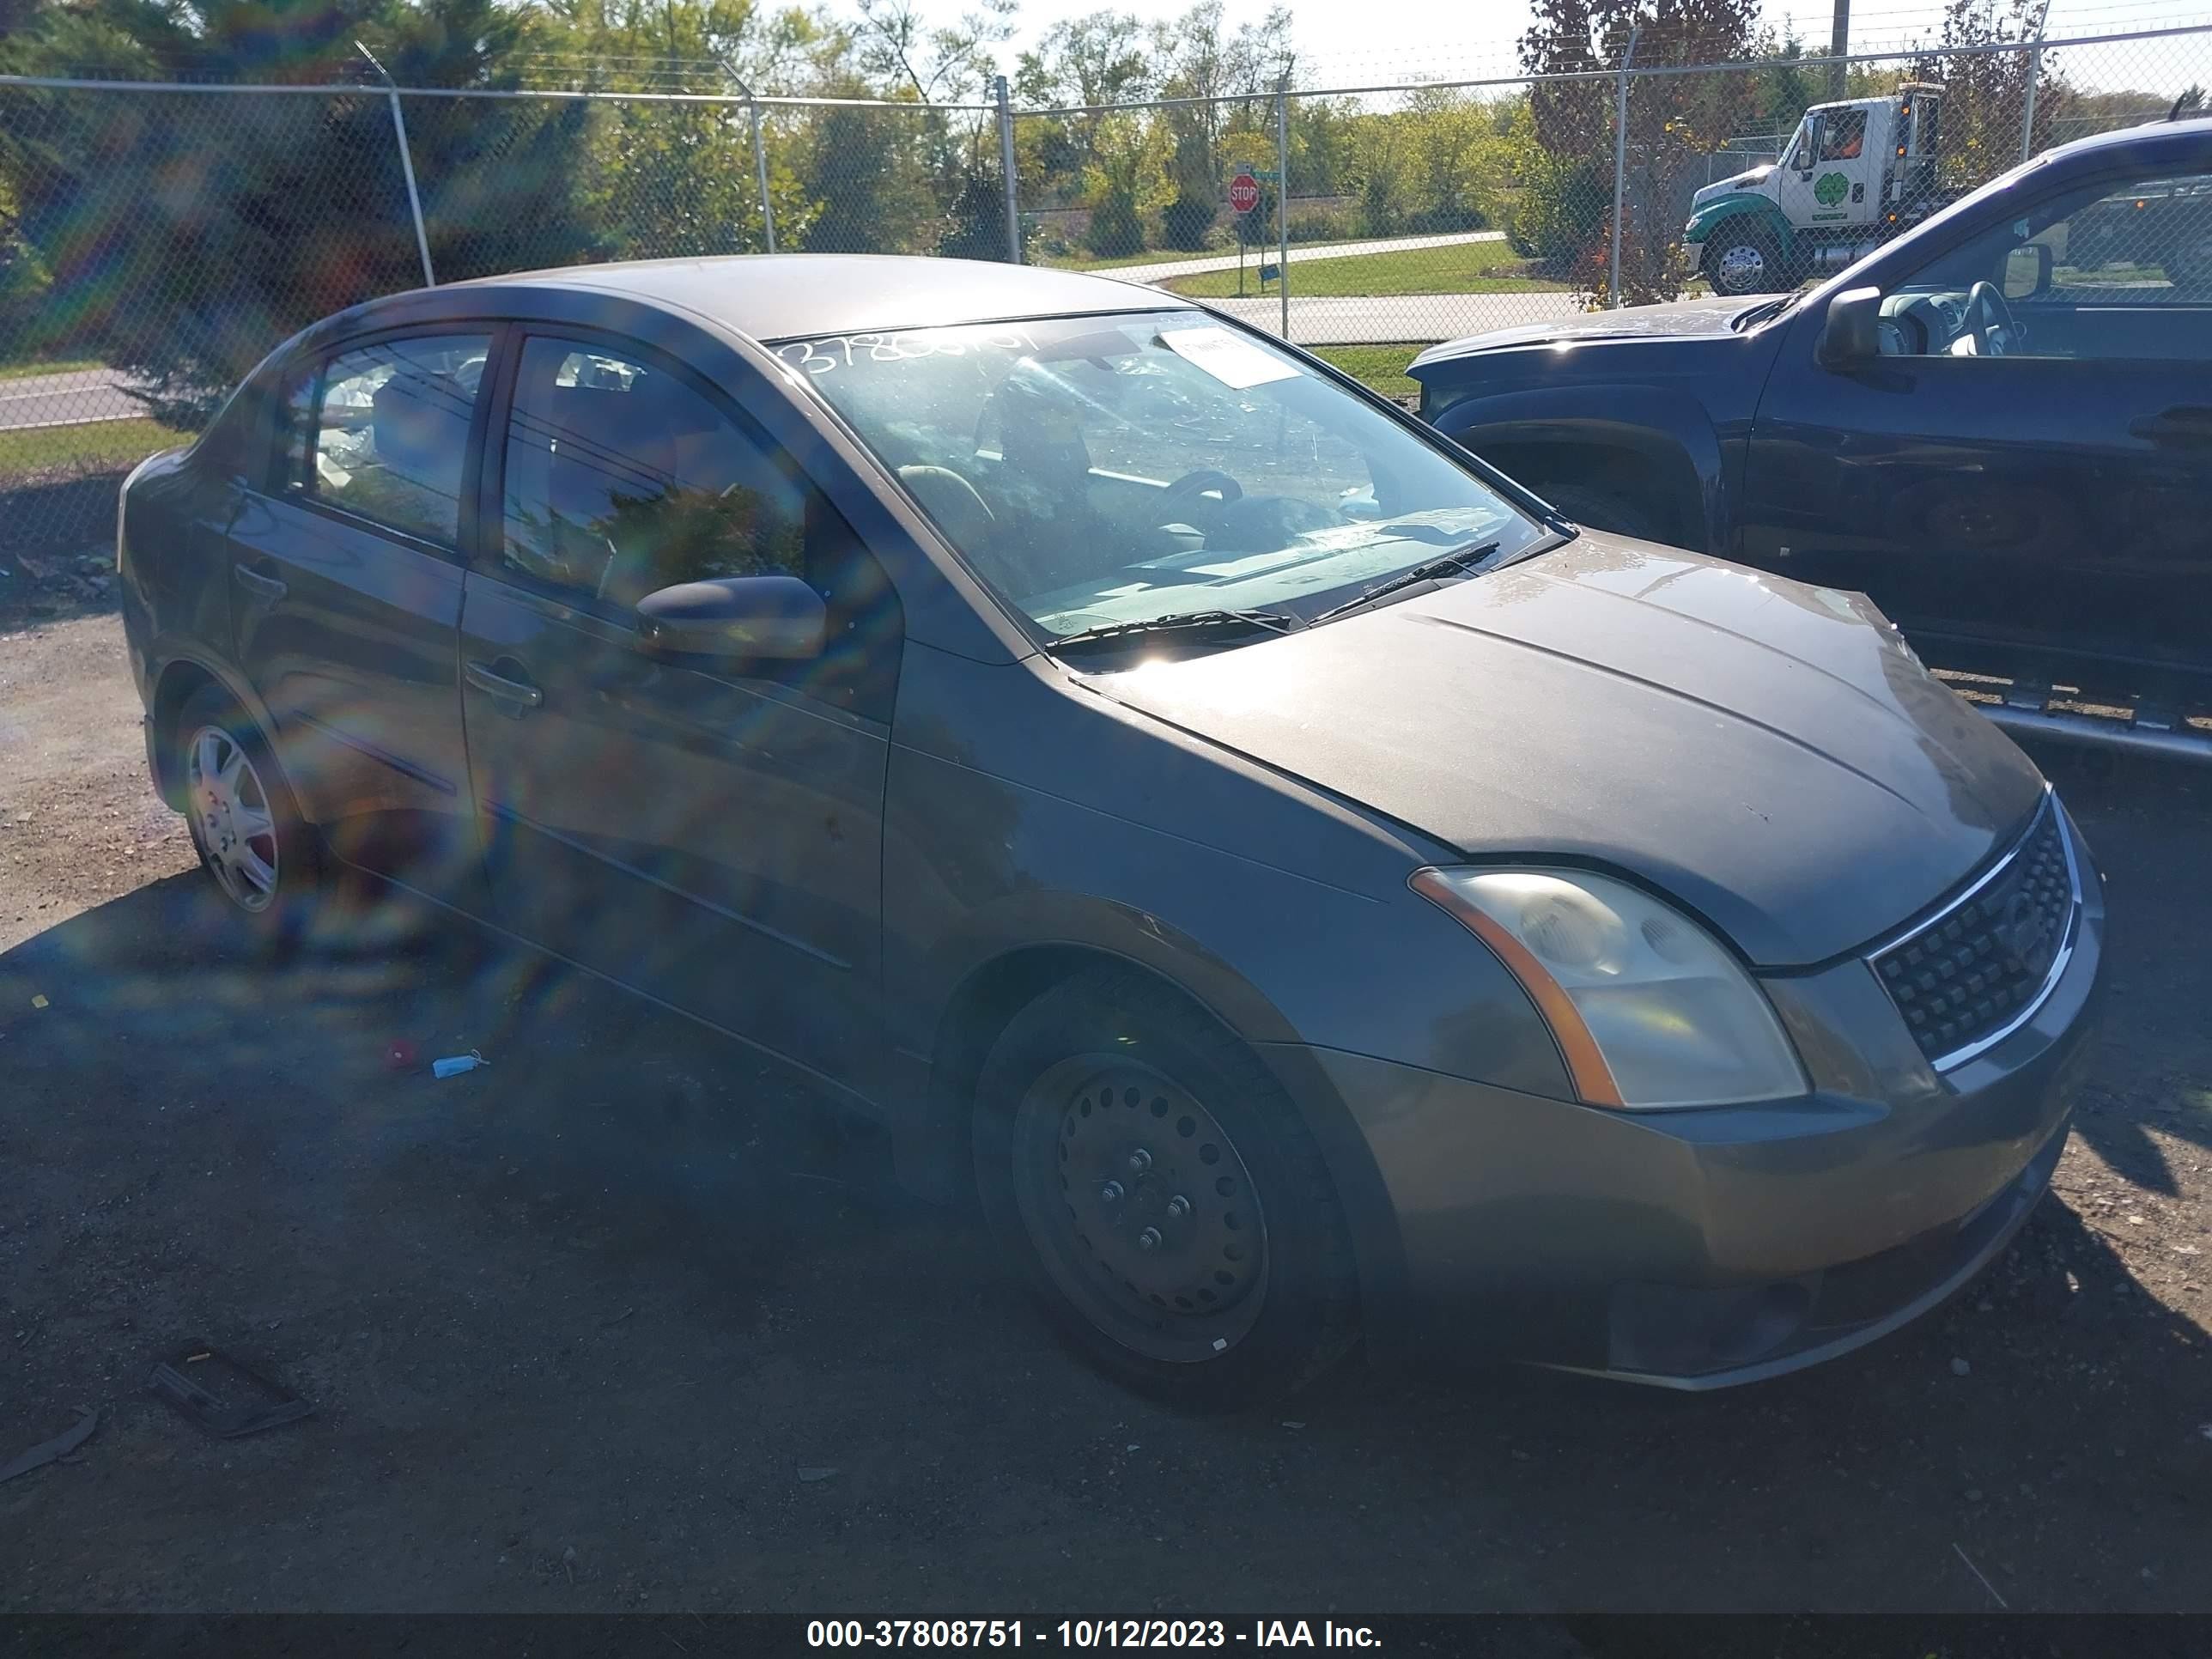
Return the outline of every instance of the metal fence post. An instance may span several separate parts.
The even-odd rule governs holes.
[[[1610,242],[1607,308],[1620,307],[1620,267],[1622,223],[1624,216],[1627,107],[1631,68],[1640,31],[1640,25],[1632,26],[1617,85],[1614,181]]]
[[[1020,237],[1018,198],[1013,127],[1006,76],[998,76],[994,78],[994,92],[997,110],[1005,202],[1007,258],[1010,263],[1024,264]]]
[[[356,41],[356,48],[381,77],[386,84],[425,287],[436,286],[426,230],[399,94],[388,72],[365,45]]]
[[[763,143],[759,106],[748,94],[748,109],[764,230],[764,251],[771,255],[775,252],[775,234],[768,166]]]
[[[2044,42],[2039,34],[2028,57],[2027,77],[2025,93],[2021,159],[2024,162],[2032,156],[2033,147],[2033,131]]]
[[[1279,85],[1276,127],[1279,250],[1278,276],[1280,313],[1280,335],[1287,343],[1291,334],[1290,312],[1291,284],[1288,252],[1287,206],[1289,189],[1289,151],[1287,133],[1288,99],[1287,75]]]

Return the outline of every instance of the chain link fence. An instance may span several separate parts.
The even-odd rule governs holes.
[[[498,272],[611,259],[807,251],[917,253],[1093,268],[1205,301],[1329,355],[1385,388],[1420,344],[1604,306],[1705,292],[1779,289],[1824,273],[2041,149],[2194,106],[2212,80],[2212,26],[1849,59],[1838,108],[1825,59],[1683,68],[1627,67],[1449,85],[1269,91],[1102,107],[1012,111],[1005,101],[957,106],[659,92],[450,92],[380,87],[181,87],[0,77],[0,556],[26,568],[90,550],[107,528],[116,479],[142,456],[190,434],[267,349],[310,320],[378,294]],[[2153,283],[2201,206],[2188,193],[2076,226],[2058,267]]]

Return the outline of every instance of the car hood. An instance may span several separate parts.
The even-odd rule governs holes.
[[[1771,299],[1771,295],[1702,298],[1584,313],[1567,318],[1502,329],[1431,347],[1414,358],[1407,372],[1418,380],[1425,366],[1501,349],[1547,344],[1566,346],[1601,341],[1734,334],[1729,324],[1740,313]]]
[[[1802,585],[1674,550],[1589,532],[1554,551],[1311,629],[1225,651],[1085,678],[1106,696],[1410,826],[1469,858],[1610,866],[1671,895],[1723,931],[1756,964],[1780,968],[1827,961],[1896,927],[1960,883],[2023,827],[2042,796],[2041,777],[2009,740],[1926,672],[1864,597]]]

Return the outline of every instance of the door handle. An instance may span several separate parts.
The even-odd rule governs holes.
[[[471,660],[465,663],[464,672],[469,683],[498,701],[515,706],[520,710],[536,708],[543,704],[544,695],[540,688],[526,681],[502,676],[488,665]]]
[[[2133,422],[2129,428],[2131,434],[2154,443],[2212,446],[2212,406],[2179,406]]]
[[[262,599],[272,601],[283,599],[289,592],[287,584],[279,579],[262,573],[240,562],[234,566],[234,575],[236,580],[249,592]]]

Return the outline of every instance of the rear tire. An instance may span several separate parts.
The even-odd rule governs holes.
[[[1347,1230],[1322,1156],[1279,1084],[1250,1048],[1139,970],[1109,966],[1082,974],[1047,993],[1013,1018],[990,1052],[979,1080],[974,1141],[979,1189],[990,1223],[1060,1334],[1097,1367],[1129,1387],[1187,1406],[1223,1408],[1290,1392],[1316,1378],[1347,1352],[1356,1335],[1356,1283]]]
[[[301,815],[264,736],[251,716],[219,686],[209,684],[187,699],[169,735],[173,770],[192,842],[227,909],[263,949],[289,949],[306,932],[323,873],[319,846]]]

